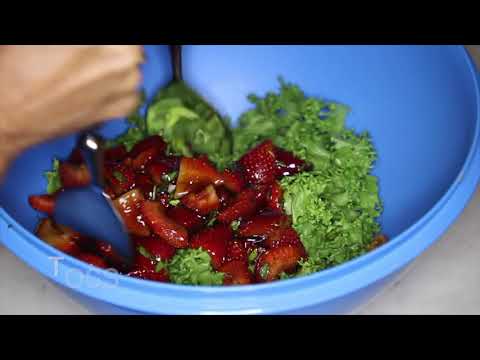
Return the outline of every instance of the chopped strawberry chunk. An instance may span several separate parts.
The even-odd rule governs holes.
[[[152,237],[140,238],[136,238],[135,241],[136,248],[135,265],[137,269],[148,270],[154,271],[157,263],[160,261],[168,261],[175,255],[176,249],[170,245],[164,240],[154,236]],[[141,253],[140,248],[147,252],[148,257]]]
[[[276,178],[276,164],[275,149],[273,144],[269,139],[256,147],[240,159],[240,163],[244,169],[246,180],[251,184],[264,184],[268,185],[273,183]]]
[[[104,157],[105,161],[110,162],[117,162],[121,161],[126,157],[128,152],[127,151],[126,147],[122,144],[105,150],[104,155]]]
[[[253,277],[249,271],[247,261],[234,260],[226,263],[222,265],[219,269],[219,271],[225,274],[224,281],[224,285],[244,285],[249,284],[253,282]]]
[[[216,186],[223,184],[223,179],[221,174],[209,163],[200,159],[183,157],[181,161],[176,187],[175,197],[179,198],[191,192],[197,192],[204,188],[208,185],[212,184]]]
[[[162,162],[158,161],[155,161],[150,163],[147,167],[146,171],[151,177],[153,181],[157,184],[162,184],[164,181],[163,177],[171,171],[171,168],[166,164]]]
[[[286,245],[291,245],[303,247],[301,240],[297,232],[291,227],[282,228],[278,229],[270,234],[266,239],[264,244],[268,248],[272,248],[281,246]]]
[[[140,279],[158,282],[169,282],[169,278],[168,273],[164,270],[162,268],[162,270],[158,272],[150,270],[138,270],[128,273],[128,276]]]
[[[253,237],[262,237],[266,239],[276,230],[284,228],[290,225],[290,220],[288,216],[275,213],[265,213],[256,216],[250,220],[242,224],[239,229],[239,235],[246,238]]]
[[[150,177],[144,174],[136,174],[135,184],[135,188],[140,189],[146,199],[152,199],[157,194],[154,194],[154,189],[155,185],[151,179],[150,178]]]
[[[229,190],[235,193],[239,193],[245,186],[245,181],[240,171],[233,171],[229,169],[225,169],[223,173],[222,174],[224,182],[224,186]]]
[[[131,165],[133,169],[137,171],[141,171],[145,169],[145,168],[153,159],[159,155],[159,151],[156,147],[151,147],[138,154],[136,157],[132,158],[132,163]]]
[[[91,265],[100,268],[105,269],[109,268],[105,260],[101,258],[101,257],[94,254],[86,253],[81,253],[75,257],[78,259]]]
[[[227,248],[226,261],[239,260],[243,261],[247,261],[248,258],[247,245],[244,241],[236,240],[228,243]]]
[[[292,153],[279,148],[275,148],[276,162],[276,176],[280,178],[284,176],[288,176],[296,174],[309,169],[309,165],[304,161],[298,158]]]
[[[232,240],[233,234],[231,228],[228,226],[222,225],[218,225],[212,228],[207,229],[195,235],[191,243],[191,248],[201,248],[209,253],[211,257],[212,262],[212,266],[217,269],[221,266],[224,260],[227,253],[227,243]]]
[[[31,195],[33,196],[29,196],[28,200],[31,207],[37,211],[45,213],[49,215],[53,215],[55,207],[55,197],[51,195]]]
[[[210,185],[205,188],[205,189],[198,193],[190,193],[185,196],[181,199],[182,204],[188,208],[193,210],[202,215],[206,215],[220,207],[220,202],[214,187]]]
[[[147,227],[145,223],[142,215],[140,209],[145,200],[143,195],[139,189],[135,189],[124,194],[113,201],[114,206],[122,217],[127,228],[130,234],[138,236],[150,236],[150,231],[148,227]]]
[[[104,175],[107,182],[110,187],[117,196],[125,193],[131,190],[135,185],[135,172],[129,167],[124,164],[110,164],[105,167]]]
[[[299,262],[305,255],[303,247],[289,245],[285,245],[268,250],[259,256],[255,269],[256,280],[259,282],[270,282],[278,279],[278,278],[282,272],[290,273],[295,270]]]
[[[92,182],[92,177],[89,171],[87,166],[83,163],[79,164],[75,164],[70,162],[61,162],[59,169],[59,174],[61,182],[63,187],[67,189],[72,188],[78,188],[87,186]]]
[[[188,232],[186,228],[166,216],[164,207],[159,202],[151,201],[147,201],[142,204],[141,211],[145,220],[154,232],[172,246],[176,248],[184,248],[188,247]]]
[[[177,207],[172,207],[167,210],[167,216],[173,220],[177,223],[185,227],[189,231],[196,231],[202,226],[203,222],[203,218],[194,212],[187,208],[183,206],[175,206]]]
[[[77,254],[80,250],[76,242],[76,233],[72,231],[68,232],[61,228],[57,227],[53,220],[47,218],[42,220],[39,224],[35,232],[38,237],[47,243],[61,251],[71,255]]]
[[[130,157],[135,158],[142,153],[147,150],[154,148],[158,155],[163,154],[167,148],[167,144],[166,144],[161,136],[156,135],[152,136],[146,138],[140,142],[135,145],[130,152]]]
[[[230,205],[232,198],[232,197],[231,193],[222,186],[220,186],[215,189],[220,203],[220,209],[224,209]]]
[[[232,202],[232,204],[221,212],[218,217],[218,220],[223,223],[230,223],[235,220],[247,218],[255,214],[256,211],[262,206],[265,201],[266,196],[265,192],[266,188],[262,186],[255,188],[251,188],[244,190],[239,194],[236,197]]]
[[[272,210],[279,212],[283,212],[284,211],[283,206],[283,190],[278,182],[274,182],[274,183],[271,188],[269,194],[267,198],[267,207]]]

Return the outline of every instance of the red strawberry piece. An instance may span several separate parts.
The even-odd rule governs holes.
[[[191,248],[198,249],[196,248],[201,248],[209,253],[211,257],[213,267],[217,269],[221,266],[227,253],[227,245],[231,240],[233,236],[231,228],[225,225],[218,225],[212,228],[207,229],[195,235],[192,240],[191,244]]]
[[[153,181],[157,184],[162,184],[164,181],[163,177],[171,171],[171,168],[166,164],[162,162],[158,161],[155,161],[150,163],[147,167],[146,171],[151,177]]]
[[[305,256],[303,248],[304,247],[288,245],[285,245],[268,250],[260,255],[257,261],[255,269],[255,274],[257,282],[270,282],[278,279],[279,275],[283,272],[289,273],[295,270],[300,260]]]
[[[135,185],[135,173],[133,169],[124,164],[110,164],[105,167],[104,171],[104,175],[106,180],[110,187],[117,196],[125,193],[131,190]]]
[[[233,171],[229,169],[225,169],[223,173],[222,174],[224,182],[224,186],[229,190],[235,193],[239,193],[245,186],[245,181],[240,171]]]
[[[140,210],[143,203],[144,203],[145,199],[142,193],[139,189],[134,189],[124,194],[113,201],[114,206],[122,217],[127,228],[130,234],[138,236],[150,236],[150,230],[146,225],[143,218]]]
[[[180,164],[181,160],[181,157],[180,157],[172,155],[168,156],[165,156],[158,160],[163,164],[164,164],[168,167],[169,171],[169,172],[178,171],[179,169]]]
[[[168,244],[167,242],[157,237],[148,237],[144,238],[136,238],[135,241],[136,249],[135,264],[137,269],[150,270],[155,270],[156,264],[160,261],[168,261],[175,255],[176,249]],[[143,247],[151,257],[147,257],[139,251],[140,247]]]
[[[61,162],[59,169],[59,174],[61,181],[63,187],[67,189],[70,188],[76,188],[88,186],[91,183],[92,179],[91,175],[86,164],[76,164],[69,162]]]
[[[152,136],[146,138],[135,145],[130,152],[130,156],[134,159],[135,158],[145,151],[154,148],[157,154],[158,155],[163,154],[167,148],[167,144],[166,144],[161,136],[156,135]]]
[[[279,212],[283,212],[283,190],[278,182],[275,182],[272,186],[270,190],[269,194],[267,197],[267,207],[272,210]]]
[[[378,234],[380,235],[375,236],[368,248],[369,251],[372,251],[378,248],[388,242],[388,238],[384,235],[382,234]]]
[[[263,204],[266,198],[265,187],[262,187],[245,189],[239,194],[236,197],[232,202],[230,206],[223,210],[221,212],[218,217],[218,220],[223,223],[230,223],[235,220],[247,218],[255,214],[255,213]]]
[[[158,282],[169,282],[169,278],[168,274],[164,269],[159,272],[154,271],[150,270],[137,270],[132,272],[128,273],[128,276],[140,279]]]
[[[45,213],[49,215],[53,215],[55,207],[55,197],[51,195],[31,195],[33,196],[29,196],[28,200],[31,207],[37,211]]]
[[[170,206],[169,204],[170,200],[170,195],[167,193],[156,194],[156,201],[157,201],[165,208],[171,207]]]
[[[52,220],[47,218],[42,220],[39,224],[35,232],[38,237],[50,245],[61,251],[71,255],[77,254],[80,250],[76,242],[76,233],[72,231],[65,232],[66,228],[63,229],[57,226]]]
[[[272,248],[281,246],[286,245],[290,245],[299,246],[303,248],[303,245],[299,236],[297,232],[291,227],[285,227],[287,228],[282,228],[275,231],[270,234],[266,239],[264,244],[268,248]]]
[[[224,281],[224,285],[245,285],[253,283],[253,277],[249,271],[247,261],[234,260],[226,263],[222,265],[219,269],[219,271],[225,274]]]
[[[138,174],[136,175],[135,184],[135,188],[140,189],[146,199],[152,199],[157,194],[154,194],[154,188],[155,184],[153,182],[150,178],[150,177],[144,174]]]
[[[189,231],[195,231],[199,229],[203,224],[203,218],[191,210],[183,206],[179,205],[179,206],[169,208],[167,211],[167,216],[173,220],[177,223],[185,227]]]
[[[122,144],[123,145],[116,146],[105,150],[104,155],[104,157],[105,161],[110,162],[115,162],[122,161],[127,155],[127,151],[126,147]]]
[[[265,213],[256,216],[250,220],[242,224],[239,229],[239,235],[246,238],[253,237],[261,237],[266,239],[275,231],[286,227],[290,225],[290,220],[288,216],[275,213]]]
[[[108,268],[108,265],[104,259],[97,255],[92,254],[88,253],[80,253],[76,258],[91,265],[99,268],[106,269]]]
[[[102,241],[91,240],[91,239],[86,240],[85,237],[82,237],[82,241],[86,241],[92,243],[93,241],[93,246],[89,244],[88,248],[93,248],[92,252],[96,253],[105,260],[108,265],[122,272],[123,273],[127,272],[129,268],[125,259],[113,249],[112,245],[109,244]]]
[[[220,186],[216,188],[216,192],[220,203],[220,209],[223,209],[229,206],[231,202],[232,198],[232,197],[231,193],[222,186]]]
[[[175,197],[179,198],[191,192],[196,192],[206,187],[207,185],[212,184],[216,186],[223,184],[223,180],[222,176],[213,165],[201,159],[184,157],[181,161],[179,173],[176,185]]]
[[[220,202],[213,185],[208,185],[205,189],[198,193],[190,193],[185,196],[181,199],[182,204],[188,208],[195,211],[201,215],[206,215],[220,207]]]
[[[80,149],[78,148],[74,148],[70,154],[68,159],[67,162],[68,162],[75,165],[80,165],[85,163],[85,161],[82,153]]]
[[[251,184],[264,184],[268,185],[273,183],[276,178],[276,161],[274,145],[269,139],[256,147],[242,157],[239,161],[243,168],[247,182]]]
[[[156,234],[172,246],[176,248],[184,248],[188,247],[188,232],[186,228],[166,216],[164,208],[161,203],[153,201],[147,201],[142,204],[141,211],[145,220],[152,230]]]
[[[159,150],[155,147],[151,147],[138,154],[136,157],[132,158],[132,168],[137,171],[141,171],[144,170],[147,165],[159,154]]]
[[[280,177],[293,175],[309,169],[309,167],[306,162],[298,158],[292,153],[279,148],[275,148],[276,162],[276,173],[277,177]]]
[[[243,261],[247,261],[248,258],[247,245],[244,241],[235,240],[228,243],[227,248],[227,250],[226,261],[239,260]]]

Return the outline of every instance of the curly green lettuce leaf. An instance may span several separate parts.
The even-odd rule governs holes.
[[[223,284],[224,274],[216,271],[212,268],[210,255],[202,249],[180,249],[167,265],[170,278],[173,283],[187,285],[197,285],[218,286]]]
[[[62,188],[61,177],[60,179],[59,170],[60,163],[58,159],[54,159],[53,162],[53,167],[51,171],[49,171],[45,172],[45,177],[47,181],[47,192],[48,194],[52,194],[56,192]]]

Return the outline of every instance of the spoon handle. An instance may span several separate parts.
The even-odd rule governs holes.
[[[81,134],[78,139],[78,145],[81,150],[86,162],[89,169],[92,174],[93,179],[93,183],[98,186],[102,189],[104,188],[104,173],[103,175],[104,168],[103,164],[104,156],[104,142],[103,138],[95,133],[94,129],[89,129]]]
[[[182,50],[181,45],[170,45],[170,51],[173,74],[173,78],[175,82],[178,82],[183,80],[182,68]]]

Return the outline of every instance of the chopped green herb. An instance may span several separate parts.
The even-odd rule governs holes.
[[[231,225],[232,230],[236,232],[239,228],[241,223],[239,220],[236,220],[232,222]]]
[[[52,194],[56,192],[62,188],[62,185],[59,173],[59,169],[60,163],[58,159],[54,159],[53,162],[53,167],[52,171],[49,171],[45,172],[45,176],[47,180],[47,192],[48,194]]]
[[[166,263],[162,261],[158,261],[158,263],[156,265],[155,270],[157,273],[163,270],[168,270],[168,263]]]
[[[123,182],[126,180],[124,175],[120,172],[119,171],[115,171],[114,170],[113,175],[118,181]]]
[[[145,257],[152,260],[155,260],[155,257],[146,249],[142,246],[138,246],[138,248],[137,249],[140,254]]]
[[[270,269],[268,264],[264,264],[260,269],[260,275],[262,279],[266,280],[269,274]]]
[[[176,199],[172,199],[174,200],[170,200],[169,203],[170,205],[175,207],[179,205],[180,204],[180,200]]]
[[[206,227],[211,227],[216,223],[218,214],[218,211],[215,211],[210,214],[210,215],[206,225],[208,226]]]
[[[162,178],[164,181],[169,183],[173,182],[176,178],[178,174],[178,173],[174,171],[174,172],[167,174],[163,175]]]
[[[248,267],[250,272],[253,273],[255,272],[256,261],[258,256],[258,249],[256,248],[249,254],[248,259],[249,266]]]

